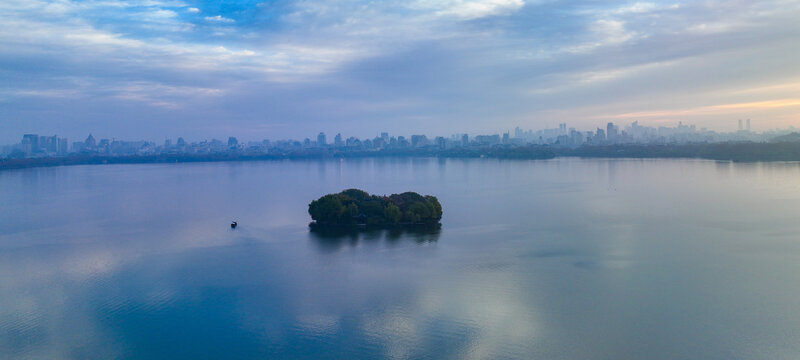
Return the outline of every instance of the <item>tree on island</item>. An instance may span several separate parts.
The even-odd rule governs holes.
[[[329,194],[311,202],[308,211],[313,221],[310,226],[354,226],[359,225],[374,226],[437,225],[442,217],[442,208],[437,198],[429,195],[424,196],[414,192],[407,192],[385,196],[372,195],[359,189],[348,189],[336,194]]]

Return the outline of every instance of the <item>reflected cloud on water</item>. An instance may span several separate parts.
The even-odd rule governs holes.
[[[739,353],[748,358],[798,358],[796,284],[800,164],[782,163],[743,164],[694,160],[612,160],[502,161],[483,159],[339,159],[318,161],[68,167],[0,174],[0,238],[0,358],[207,358],[334,359],[339,358],[444,359],[717,358]],[[350,187],[362,187],[381,194],[413,189],[439,196],[445,208],[445,228],[307,230],[307,199]],[[235,231],[228,227],[230,218],[241,223]]]

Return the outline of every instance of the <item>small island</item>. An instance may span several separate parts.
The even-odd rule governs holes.
[[[442,216],[442,208],[437,198],[429,195],[424,196],[414,192],[407,192],[385,196],[372,195],[362,190],[356,189],[349,189],[336,194],[329,194],[311,202],[308,211],[313,221],[309,225],[312,229],[346,227],[361,227],[384,228],[430,226],[439,226],[439,222]]]

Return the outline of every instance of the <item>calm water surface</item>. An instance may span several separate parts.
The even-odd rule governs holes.
[[[242,359],[800,359],[800,163],[739,164],[686,160],[582,160],[522,161],[410,159],[341,160],[151,165],[115,165],[44,168],[0,172],[0,359]],[[323,237],[308,233],[307,203],[321,195],[352,187],[383,195],[410,190],[438,196],[445,212],[439,232],[405,233],[374,232]],[[239,229],[229,229],[230,220],[239,220]]]

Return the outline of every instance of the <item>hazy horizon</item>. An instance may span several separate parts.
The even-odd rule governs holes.
[[[0,144],[17,143],[23,133],[55,134],[79,141],[91,132],[97,137],[156,140],[183,136],[188,140],[232,136],[248,139],[306,138],[321,132],[369,138],[384,130],[393,134],[496,133],[519,126],[525,129],[552,128],[563,122],[578,128],[592,128],[612,121],[623,126],[637,120],[644,126],[676,125],[678,121],[720,131],[736,130],[736,120],[751,118],[753,131],[788,127],[800,120],[800,70],[793,61],[800,55],[800,1],[653,1],[649,2],[597,1],[450,0],[395,2],[272,1],[90,0],[7,0],[0,4],[5,19],[0,25]]]
[[[215,140],[225,141],[231,137],[235,138],[240,142],[260,141],[264,140],[275,141],[302,141],[306,139],[316,141],[319,132],[295,138],[268,137],[260,138],[247,134],[220,134],[203,137],[193,138],[179,135],[174,137],[156,138],[152,136],[140,138],[126,138],[110,134],[106,136],[101,132],[90,132],[82,136],[78,134],[73,137],[67,137],[62,134],[57,134],[44,132],[35,134],[41,136],[56,136],[67,139],[70,144],[83,141],[91,135],[96,140],[105,139],[125,141],[144,141],[157,143],[166,140],[173,141],[181,138],[188,142],[197,142]],[[488,130],[483,133],[473,133],[459,132],[455,129],[449,133],[434,134],[418,132],[412,129],[401,133],[388,133],[390,137],[401,137],[409,138],[415,135],[425,135],[430,141],[437,137],[451,138],[466,135],[472,137],[477,136],[509,134],[511,138],[515,138],[514,129],[499,129],[495,131]],[[380,137],[383,131],[376,131],[374,135],[358,136],[351,134],[337,132],[331,133],[321,132],[326,135],[328,143],[332,144],[336,135],[342,135],[343,140],[354,137],[364,140]],[[764,129],[764,131],[744,130],[752,134],[759,134],[784,133],[797,130],[793,125],[786,128]],[[716,132],[720,134],[733,134],[737,132],[703,128],[707,131]],[[24,134],[20,134],[17,138],[10,143],[0,145],[14,145],[19,143]],[[557,127],[545,129],[519,129],[526,132],[531,131],[536,132],[542,130],[557,130]],[[679,124],[673,124],[676,126],[670,126],[671,124],[658,125],[670,129],[676,129]],[[615,123],[620,129],[624,129],[632,124]],[[582,132],[593,132],[595,128],[575,129]],[[605,126],[598,124],[597,129],[605,130]],[[681,124],[686,127],[692,126],[695,124]],[[698,127],[696,131],[702,131]]]

